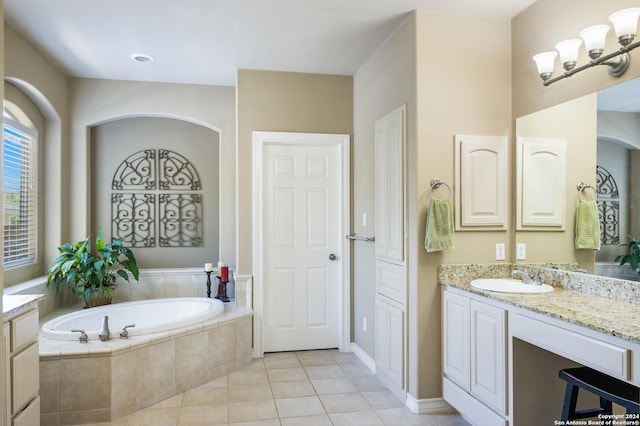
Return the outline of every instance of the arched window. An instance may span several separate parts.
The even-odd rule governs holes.
[[[22,110],[11,102],[4,100],[3,123],[3,192],[4,206],[3,213],[4,235],[4,245],[3,268],[7,269],[37,262],[37,160],[38,133],[33,124]]]

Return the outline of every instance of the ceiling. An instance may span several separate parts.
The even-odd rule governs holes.
[[[4,0],[5,18],[8,23],[39,47],[69,75],[88,78],[222,85],[235,85],[238,68],[353,75],[366,59],[393,33],[410,11],[417,9],[497,19],[509,19],[531,4],[534,0],[182,0],[115,0],[99,1],[77,0]],[[130,54],[143,53],[155,57],[155,61],[147,63],[132,61]]]

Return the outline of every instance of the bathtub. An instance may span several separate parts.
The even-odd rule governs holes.
[[[102,325],[103,319],[107,315],[112,339],[119,338],[119,332],[126,326],[134,323],[135,327],[127,328],[128,336],[138,336],[186,327],[215,317],[224,311],[224,303],[217,299],[209,298],[184,297],[176,298],[154,299],[120,303],[92,308],[74,312],[57,317],[43,324],[41,331],[41,336],[55,340],[78,340],[80,333],[69,331],[73,329],[85,330],[90,340],[98,340],[98,333]]]

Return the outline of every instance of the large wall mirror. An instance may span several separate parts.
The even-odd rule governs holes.
[[[619,245],[629,242],[629,234],[640,239],[640,78],[639,78],[516,119],[516,138],[552,138],[565,140],[567,147],[567,165],[565,193],[566,229],[534,227],[516,230],[516,244],[526,244],[526,257],[515,262],[575,262],[587,272],[618,278],[638,280],[638,275],[633,272],[628,265],[619,266],[614,260],[617,255],[625,253],[627,248]],[[601,224],[601,246],[599,250],[575,249],[575,215],[579,198],[597,199]],[[590,186],[580,192],[576,186],[581,182]],[[521,164],[516,164],[516,174],[520,173]]]

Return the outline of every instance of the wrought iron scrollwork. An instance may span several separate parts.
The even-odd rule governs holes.
[[[619,216],[620,207],[618,186],[615,179],[611,173],[601,166],[597,166],[596,171],[596,190],[601,232],[600,239],[602,245],[620,245]]]
[[[191,192],[201,190],[202,186],[197,171],[190,161],[180,154],[164,149],[147,149],[135,153],[126,158],[117,168],[112,181],[112,190],[117,191],[112,193],[112,233],[121,237],[132,247],[167,247],[202,247],[202,194]],[[124,190],[143,190],[152,192],[118,192]]]

